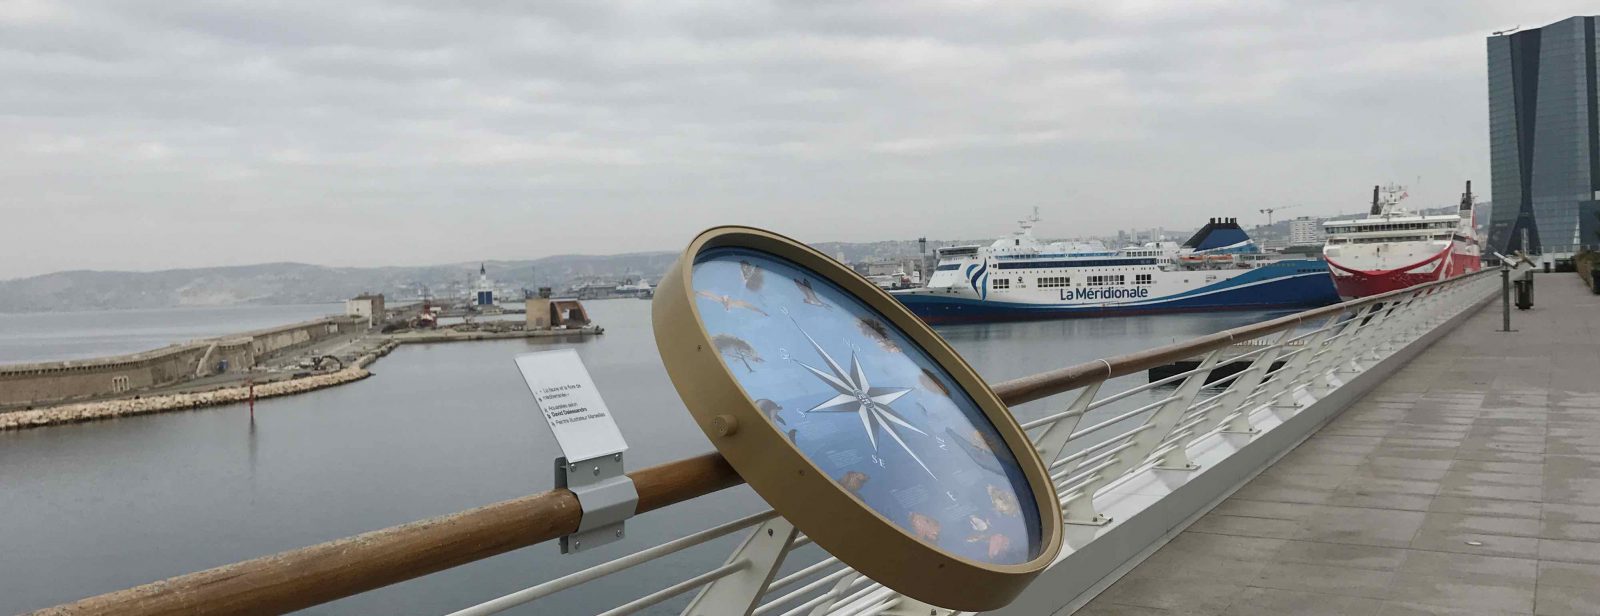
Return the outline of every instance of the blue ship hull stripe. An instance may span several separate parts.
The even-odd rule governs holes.
[[[937,294],[895,294],[896,298],[918,315],[931,322],[972,321],[1172,312],[1285,308],[1324,305],[1339,301],[1328,274],[1323,272],[1280,275],[1249,281],[1239,281],[1243,276],[1189,292],[1146,301],[1091,304],[1037,304],[1010,302],[993,302],[967,297],[942,296]]]

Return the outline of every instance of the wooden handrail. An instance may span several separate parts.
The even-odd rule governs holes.
[[[307,608],[575,533],[582,515],[576,497],[568,490],[558,489],[180,576],[39,611],[35,615],[150,615],[275,614]],[[1340,313],[1494,271],[1486,270],[1455,278],[1319,308],[1190,340],[1002,382],[992,387],[1002,401],[1012,406],[1071,390],[1099,380],[1131,374]],[[637,513],[644,513],[742,484],[743,480],[718,453],[710,453],[629,472],[639,494]]]
[[[219,614],[277,614],[306,608],[575,533],[582,515],[576,496],[564,488],[508,500],[461,512],[397,526],[184,575],[35,612],[41,614],[172,615]],[[654,466],[630,473],[638,492],[639,514],[734,486],[743,481],[719,454],[711,453]]]

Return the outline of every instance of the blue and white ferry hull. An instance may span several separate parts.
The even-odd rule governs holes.
[[[1035,290],[1028,294],[988,293],[988,281],[980,279],[975,287],[926,288],[895,292],[895,297],[927,322],[935,324],[1028,320],[1196,312],[1288,309],[1320,306],[1340,301],[1324,261],[1292,258],[1240,272],[1235,275],[1179,292],[1161,295],[1152,287],[1088,287],[1078,286]]]

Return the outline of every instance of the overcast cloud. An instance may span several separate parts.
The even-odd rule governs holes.
[[[1305,213],[1357,211],[1376,182],[1400,181],[1422,205],[1452,203],[1467,178],[1488,195],[1484,39],[1491,31],[1593,12],[1593,2],[1187,1],[857,3],[853,2],[236,2],[0,0],[0,279],[67,269],[153,269],[292,260],[331,265],[380,265],[678,249],[699,229],[720,223],[755,224],[810,241],[989,236],[1007,233],[1028,207],[1042,208],[1042,235],[1065,236],[1139,227],[1191,228],[1212,215],[1259,221],[1258,208],[1299,203]]]

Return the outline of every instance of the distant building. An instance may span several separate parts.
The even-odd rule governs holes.
[[[908,266],[907,259],[878,259],[856,264],[854,268],[857,272],[865,276],[889,275],[906,273],[916,268]]]
[[[576,328],[585,326],[590,324],[589,316],[580,301],[565,299],[552,299],[547,289],[541,289],[539,296],[525,299],[525,327],[530,330],[543,330],[557,328]]]
[[[474,289],[474,303],[478,306],[490,306],[495,304],[494,289],[494,283],[487,277],[485,264],[480,263],[480,275]]]
[[[1489,224],[1489,250],[1506,253],[1519,249],[1553,259],[1572,255],[1581,247],[1600,244],[1600,103],[1597,81],[1597,16],[1576,16],[1541,27],[1487,38],[1487,50],[1491,163],[1491,201],[1495,204]]]
[[[1300,217],[1289,222],[1289,245],[1319,245],[1325,242],[1325,235],[1321,219],[1309,217]]]
[[[346,301],[346,315],[366,319],[368,328],[382,323],[385,317],[384,295],[378,294],[364,293]]]

